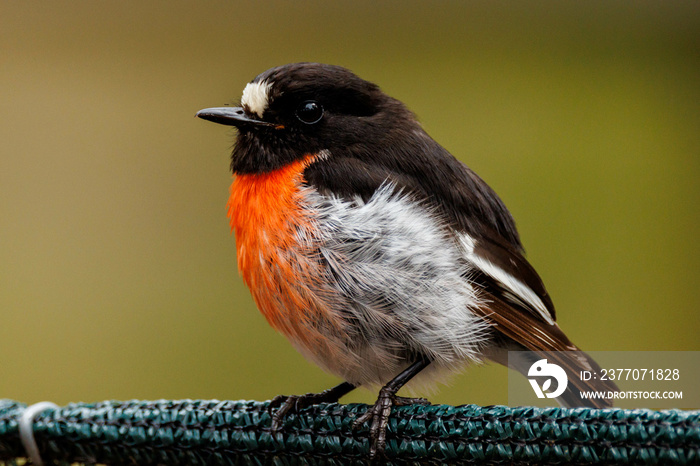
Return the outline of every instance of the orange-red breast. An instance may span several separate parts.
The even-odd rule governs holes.
[[[405,105],[344,68],[322,64],[300,63],[272,68],[259,75],[244,88],[240,107],[209,108],[196,113],[201,118],[238,128],[231,166],[234,176],[228,205],[230,221],[236,238],[239,271],[265,318],[307,358],[346,381],[324,393],[276,398],[273,429],[279,428],[286,412],[321,401],[334,401],[358,386],[382,386],[377,402],[357,423],[371,421],[371,456],[384,450],[387,420],[393,405],[413,401],[395,395],[405,383],[431,384],[439,373],[454,371],[484,358],[507,364],[508,350],[579,351],[556,325],[554,307],[539,276],[523,256],[523,249],[513,219],[501,200],[487,184],[428,135]],[[566,405],[606,406],[607,400],[580,400],[580,389],[616,390],[614,384],[594,380],[573,382],[559,399]],[[582,352],[572,359],[562,356],[554,360],[572,374],[599,366]],[[525,373],[534,359],[515,367]]]

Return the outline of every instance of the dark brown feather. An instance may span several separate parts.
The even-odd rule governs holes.
[[[476,244],[473,253],[489,261],[510,275],[518,279],[526,285],[539,297],[551,316],[552,320],[556,320],[556,315],[554,305],[541,279],[535,270],[518,249],[514,248],[511,244],[505,241],[497,234],[493,234],[479,240]],[[531,312],[534,316],[541,317],[538,312],[526,303],[521,300],[515,304],[524,304],[527,310]],[[494,286],[500,286],[494,280]],[[513,300],[503,297],[509,301]]]
[[[600,408],[608,407],[612,405],[609,401],[600,399],[592,400],[583,400],[578,392],[585,391],[619,391],[618,387],[612,382],[608,381],[594,380],[584,381],[580,380],[579,372],[583,370],[596,371],[601,372],[598,364],[571,342],[556,324],[550,325],[530,313],[511,306],[487,291],[483,291],[484,305],[475,311],[493,324],[495,331],[502,335],[515,344],[515,346],[509,345],[514,351],[521,348],[540,354],[544,352],[551,352],[546,356],[566,371],[570,384],[563,396],[563,402],[569,406],[586,406]]]

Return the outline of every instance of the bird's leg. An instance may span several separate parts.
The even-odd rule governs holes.
[[[320,403],[325,403],[337,402],[340,398],[356,388],[354,385],[344,381],[343,383],[319,393],[309,393],[302,395],[279,395],[272,400],[269,405],[270,410],[279,407],[272,416],[272,420],[271,431],[278,431],[282,426],[283,419],[287,414],[296,412],[307,407]]]
[[[410,398],[400,397],[396,395],[399,389],[422,370],[430,364],[430,361],[426,359],[421,359],[410,366],[389,382],[380,390],[378,398],[374,405],[367,410],[363,415],[357,418],[352,427],[357,428],[362,424],[371,420],[369,438],[371,443],[370,450],[370,460],[374,460],[378,455],[382,455],[384,451],[386,443],[386,429],[388,424],[388,420],[393,406],[401,406],[413,404],[430,404],[425,398]]]

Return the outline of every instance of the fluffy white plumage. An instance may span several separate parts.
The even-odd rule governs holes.
[[[414,379],[410,385],[429,389],[435,382],[435,372],[458,369],[472,361],[479,361],[479,354],[488,337],[489,325],[470,310],[481,304],[475,288],[469,281],[470,267],[455,236],[446,231],[437,214],[416,203],[387,184],[380,189],[365,203],[360,198],[350,201],[331,196],[323,196],[312,190],[305,191],[304,196],[313,218],[314,228],[298,231],[298,240],[318,251],[323,277],[316,282],[330,288],[314,290],[320,300],[327,297],[326,304],[334,316],[351,324],[344,327],[348,332],[326,334],[326,342],[331,351],[318,351],[314,348],[305,348],[302,342],[293,342],[304,355],[330,372],[356,385],[383,385],[413,362],[411,355],[425,354],[433,359],[433,364]]]

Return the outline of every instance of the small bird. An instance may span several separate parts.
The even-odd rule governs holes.
[[[236,241],[238,268],[258,307],[271,326],[286,336],[298,352],[344,382],[321,393],[274,398],[272,430],[279,430],[286,414],[320,402],[334,402],[358,386],[381,387],[376,403],[354,422],[356,427],[370,422],[370,457],[375,458],[385,449],[387,421],[393,406],[428,401],[397,396],[397,391],[409,382],[412,387],[431,387],[440,376],[488,359],[508,366],[508,351],[533,351],[533,358],[510,364],[525,375],[541,352],[558,351],[551,359],[570,375],[569,387],[559,399],[565,406],[610,406],[608,399],[581,400],[580,390],[617,390],[615,383],[597,380],[583,381],[574,376],[581,370],[596,370],[600,367],[569,340],[556,323],[553,303],[537,273],[526,259],[514,220],[499,197],[482,179],[429,136],[405,105],[343,67],[314,63],[295,63],[268,69],[245,86],[239,107],[206,108],[195,115],[203,119],[238,128],[230,166],[234,175],[227,210]]]

